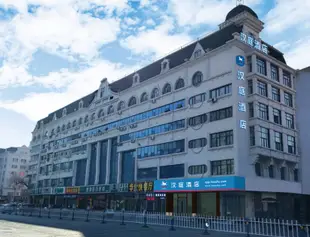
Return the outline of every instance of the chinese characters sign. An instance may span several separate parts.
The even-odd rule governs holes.
[[[234,176],[226,176],[228,177],[205,178],[192,178],[186,179],[164,180],[158,180],[154,181],[154,192],[169,192],[186,191],[190,192],[199,191],[203,191],[226,190],[245,190],[245,181],[244,177]]]
[[[96,185],[94,186],[84,186],[80,188],[80,192],[81,194],[84,193],[105,193],[110,192],[110,185]]]
[[[78,187],[66,187],[65,192],[65,194],[78,194],[80,190],[80,188]]]
[[[153,181],[149,181],[151,182],[145,182],[131,183],[129,184],[128,189],[129,192],[152,192],[153,190]]]
[[[240,35],[240,40],[245,43],[256,49],[261,51],[266,54],[268,54],[268,46],[265,44],[263,44],[252,36],[250,35],[246,35],[245,33],[241,32]]]
[[[240,96],[240,98],[244,98],[246,95],[246,90],[244,86],[238,86],[238,96]],[[241,102],[245,100],[241,100],[239,103],[238,101],[238,111],[242,112],[246,112],[246,102]],[[243,56],[238,55],[236,58],[237,59],[236,63],[239,67],[243,67],[245,63],[244,61],[245,61]],[[237,80],[240,81],[245,81],[245,74],[242,70],[238,70],[237,73]],[[246,129],[247,125],[245,120],[240,120],[239,123],[239,127],[242,129]],[[240,58],[240,61],[243,61],[243,63],[238,63],[238,58]]]

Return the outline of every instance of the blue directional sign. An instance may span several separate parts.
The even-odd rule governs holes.
[[[200,178],[177,179],[159,180],[154,180],[154,192],[194,192],[215,191],[222,191],[241,190],[245,190],[245,178],[237,176],[224,176],[222,177]]]
[[[239,55],[237,56],[236,57],[236,64],[239,66],[243,67],[245,64],[245,58],[243,56]]]

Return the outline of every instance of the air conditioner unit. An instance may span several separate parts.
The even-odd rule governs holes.
[[[218,99],[215,97],[211,99],[212,103],[216,103]]]
[[[122,111],[118,111],[118,114],[121,115],[122,113]]]
[[[133,139],[132,138],[131,143],[135,143],[136,141],[137,140]]]
[[[151,135],[150,138],[151,140],[155,140],[155,135]]]
[[[151,99],[152,103],[156,103],[156,99],[152,99],[152,101]]]
[[[104,121],[105,120],[104,116],[102,119],[101,117],[101,121]]]
[[[122,146],[124,144],[122,143],[118,143],[117,146]]]

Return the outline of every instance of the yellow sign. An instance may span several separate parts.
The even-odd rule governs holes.
[[[128,187],[129,192],[153,192],[153,182],[151,181],[148,182],[131,183],[130,183]]]
[[[78,194],[80,190],[79,191],[79,187],[66,187],[65,192],[65,194]]]

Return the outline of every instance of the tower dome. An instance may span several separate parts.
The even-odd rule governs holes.
[[[227,21],[233,18],[239,14],[245,11],[252,15],[253,16],[258,19],[258,17],[256,13],[250,8],[248,6],[242,5],[238,5],[229,12],[226,17],[226,21]]]

